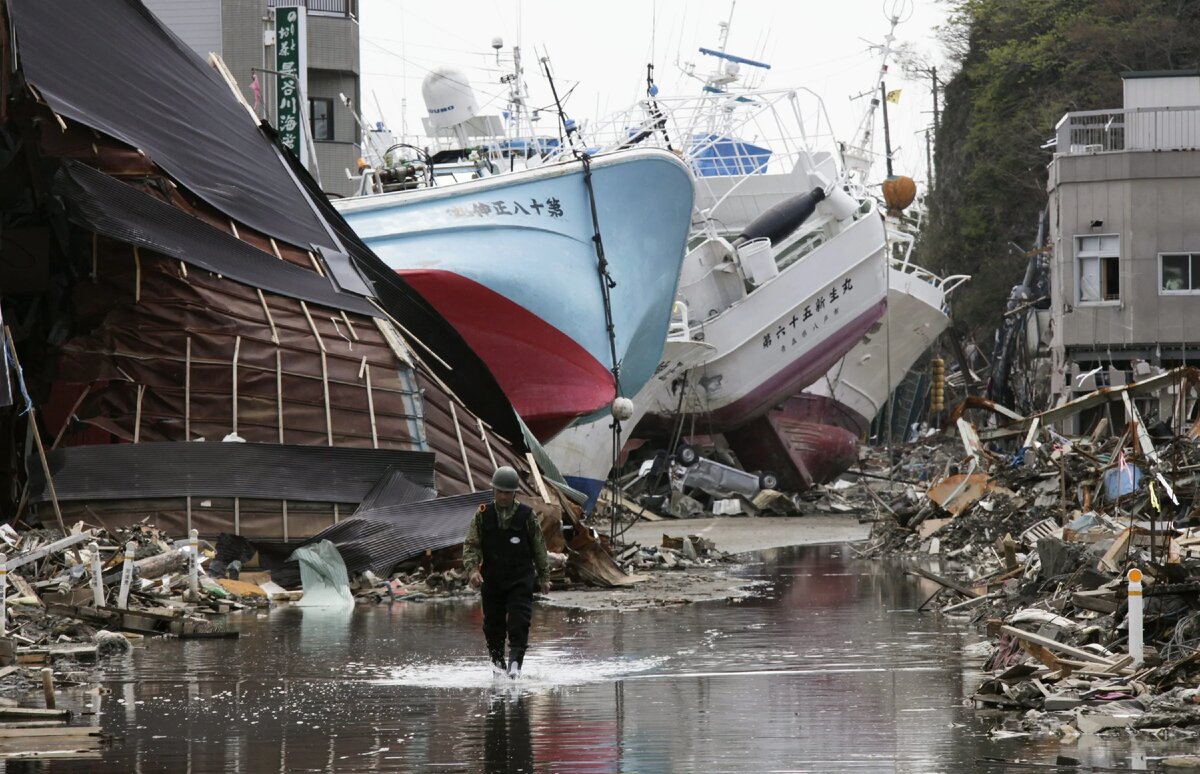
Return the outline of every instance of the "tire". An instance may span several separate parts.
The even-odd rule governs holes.
[[[778,477],[773,473],[768,471],[759,473],[759,484],[762,489],[767,489],[776,490],[779,484]]]
[[[675,453],[675,458],[678,463],[685,467],[694,466],[699,459],[698,453],[694,447],[688,444],[680,444]]]

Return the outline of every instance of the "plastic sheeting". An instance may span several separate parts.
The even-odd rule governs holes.
[[[341,608],[354,606],[354,601],[349,588],[349,578],[346,566],[337,548],[326,539],[314,544],[303,546],[295,550],[288,559],[299,562],[302,585],[305,593],[297,605],[303,607]]]

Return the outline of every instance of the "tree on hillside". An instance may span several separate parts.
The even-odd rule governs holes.
[[[1053,138],[1055,125],[1066,112],[1119,107],[1122,97],[1121,72],[1133,70],[1193,69],[1200,66],[1200,3],[1195,0],[948,0],[953,6],[950,23],[943,32],[943,44],[959,69],[945,86],[942,119],[936,139],[936,187],[929,198],[930,220],[920,239],[923,261],[940,273],[971,273],[974,279],[955,298],[955,317],[982,341],[999,322],[1009,290],[1021,280],[1046,197],[1047,168],[1053,149],[1044,147]]]

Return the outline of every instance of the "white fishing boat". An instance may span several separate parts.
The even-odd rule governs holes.
[[[732,434],[728,438],[745,466],[774,471],[784,488],[801,490],[834,479],[858,460],[858,439],[865,437],[872,421],[886,405],[896,387],[949,325],[948,298],[951,292],[969,279],[967,275],[938,276],[912,262],[912,251],[919,222],[911,217],[903,224],[899,218],[889,217],[887,230],[891,253],[888,269],[888,297],[886,314],[839,361],[806,389]]]
[[[604,150],[649,144],[678,152],[697,178],[691,244],[681,274],[677,300],[687,309],[690,339],[712,346],[711,355],[675,379],[652,381],[636,398],[635,412],[653,414],[660,425],[683,415],[703,415],[706,428],[719,431],[743,425],[818,378],[884,315],[887,285],[885,229],[872,198],[847,194],[850,181],[819,97],[805,89],[734,89],[742,66],[765,68],[765,64],[725,53],[723,43],[719,50],[701,49],[718,62],[699,95],[660,99],[653,90],[632,108],[586,131],[587,140]],[[553,442],[547,447],[563,472],[577,487],[596,488],[613,460],[612,443],[595,447],[590,460]],[[603,430],[612,424],[609,418],[598,418]]]

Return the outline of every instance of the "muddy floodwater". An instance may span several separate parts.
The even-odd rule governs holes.
[[[576,611],[540,605],[535,612],[532,647],[520,682],[495,681],[484,658],[480,607],[474,602],[399,603],[334,613],[285,607],[230,619],[244,634],[236,641],[155,641],[100,669],[103,688],[94,722],[117,738],[90,760],[6,761],[2,771],[171,772],[780,772],[948,772],[1045,770],[1061,753],[1105,770],[1156,770],[1158,757],[1191,748],[1191,744],[1088,737],[1064,746],[1053,740],[989,738],[1002,716],[974,712],[964,700],[979,685],[979,664],[961,653],[976,637],[967,625],[914,611],[933,587],[904,574],[899,566],[857,560],[847,545],[768,550],[751,556],[737,572],[761,584],[755,598],[632,611]],[[1016,767],[988,761],[1020,758],[1040,768]]]

